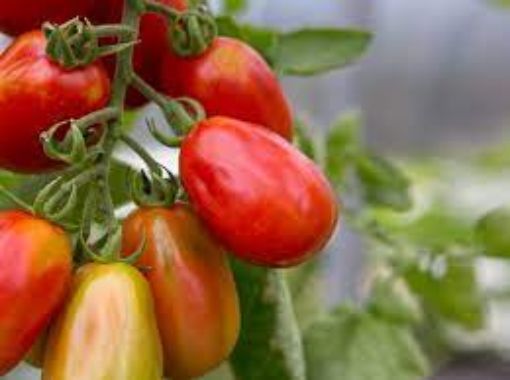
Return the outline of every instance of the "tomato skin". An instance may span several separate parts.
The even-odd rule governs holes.
[[[60,314],[50,331],[45,354],[42,380],[49,380],[162,380],[162,366],[161,349],[149,287],[142,274],[131,265],[120,264],[89,264],[79,270],[73,281],[73,290],[64,311]]]
[[[43,23],[47,21],[55,23],[62,23],[77,16],[85,16],[93,4],[95,0],[15,0],[0,0],[0,31],[15,36],[34,29],[40,29]]]
[[[168,23],[164,17],[156,13],[148,12],[142,16],[140,23],[140,30],[139,40],[141,41],[135,48],[133,63],[135,72],[151,85],[160,91],[159,69],[165,53],[171,51],[171,47],[168,37]],[[121,18],[124,0],[103,0],[97,2],[91,13],[90,18],[94,24],[109,23],[117,23],[121,21]],[[145,97],[135,90],[131,88],[128,92],[126,102],[129,107],[138,107],[143,105],[148,102]],[[157,0],[161,3],[182,11],[187,8],[187,0]],[[113,77],[115,66],[115,58],[109,57],[104,60],[109,71],[111,77]]]
[[[210,230],[225,247],[241,258],[260,265],[275,267],[287,267],[301,263],[323,247],[330,237],[336,224],[338,211],[335,195],[324,176],[312,161],[279,136],[259,126],[223,117],[216,117],[200,122],[185,139],[181,148],[180,171],[183,184],[196,211]]]
[[[70,286],[72,265],[71,243],[63,230],[44,220],[19,211],[0,212],[0,376],[6,374],[24,358],[64,301]]]
[[[124,223],[123,238],[123,250],[128,254],[135,251],[145,235],[146,250],[138,264],[151,268],[146,275],[150,283],[155,301],[156,312],[164,351],[165,375],[173,379],[183,379],[196,378],[217,366],[229,355],[237,340],[240,320],[237,294],[232,274],[224,251],[210,236],[201,223],[189,207],[183,204],[176,204],[171,209],[157,208],[139,209],[129,216]]]
[[[44,355],[48,336],[48,329],[46,329],[37,339],[34,345],[33,345],[24,359],[27,363],[36,368],[42,368],[44,359]]]
[[[53,169],[60,164],[46,156],[40,142],[40,134],[55,124],[73,118],[79,118],[105,106],[109,100],[110,90],[110,81],[106,72],[100,63],[93,64],[82,69],[66,70],[49,60],[45,53],[46,40],[41,32],[33,31],[18,37],[14,42],[0,57],[0,167],[6,169],[19,172],[36,173]]]
[[[161,78],[164,91],[171,96],[187,96],[198,100],[204,107],[209,116],[225,116],[265,126],[290,141],[293,133],[293,123],[291,109],[277,78],[263,58],[250,46],[238,40],[225,37],[218,37],[207,52],[200,56],[192,58],[180,58],[173,54],[166,54],[162,69]]]

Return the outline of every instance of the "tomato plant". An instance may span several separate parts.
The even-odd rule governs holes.
[[[70,286],[71,272],[71,243],[62,229],[43,220],[22,212],[21,211],[0,212],[0,311],[0,375],[4,375],[15,366],[27,353],[35,342],[38,336],[47,326],[64,301]]]
[[[164,16],[154,12],[145,13],[141,18],[139,36],[140,42],[135,48],[133,60],[133,67],[136,73],[153,86],[160,86],[159,68],[166,52],[172,52],[169,42],[169,32],[167,22]],[[124,0],[108,0],[96,2],[89,16],[94,23],[115,23],[121,21],[122,12]],[[142,106],[148,100],[134,89],[130,89],[127,98],[127,104],[132,107]],[[180,11],[186,10],[187,4],[187,0],[157,0],[162,4],[169,6]],[[113,76],[115,65],[115,61],[111,58],[107,58],[105,62],[111,76]]]
[[[107,105],[110,93],[110,82],[104,68],[98,63],[80,69],[66,70],[52,62],[45,52],[46,40],[42,33],[37,31],[24,34],[16,39],[12,44],[0,57],[0,131],[0,167],[18,172],[39,172],[55,168],[58,162],[47,157],[40,143],[40,134],[59,122],[65,122],[72,118],[78,118]]]
[[[53,380],[66,379],[86,380],[93,379],[149,379],[158,380],[162,378],[161,349],[149,287],[142,275],[133,267],[123,264],[102,265],[98,264],[90,264],[81,269],[75,277],[71,296],[64,310],[51,328],[43,365],[43,379]]]
[[[299,128],[295,134],[292,109],[277,75],[320,73],[348,64],[363,53],[371,37],[368,32],[314,29],[286,33],[237,23],[234,18],[214,16],[205,1],[163,0],[107,0],[62,4],[55,2],[25,3],[25,14],[13,4],[0,4],[0,29],[18,35],[0,57],[0,168],[0,192],[6,208],[25,210],[0,213],[0,305],[5,311],[0,314],[0,374],[6,373],[23,360],[42,367],[43,380],[160,379],[166,376],[176,380],[205,376],[228,360],[236,378],[243,380],[260,379],[305,380],[310,338],[298,326],[292,304],[295,293],[281,268],[294,267],[309,261],[312,268],[336,229],[340,212],[338,197],[324,172],[337,183],[340,176],[312,161],[314,145]],[[406,206],[405,179],[386,161],[354,149],[343,156],[353,160],[367,201]],[[167,151],[180,149],[180,173],[171,172],[169,159],[156,161],[152,151],[124,127],[136,116],[125,108],[140,105],[152,100],[162,112],[167,129],[149,117],[146,129]],[[143,169],[116,159],[117,148],[123,145],[143,162]],[[138,206],[123,221],[120,206]],[[378,314],[386,314],[386,302],[373,303]],[[320,62],[325,40],[328,64]],[[310,359],[309,368],[317,369],[317,361]],[[307,143],[306,156],[298,148]],[[45,21],[42,31],[32,30]],[[333,161],[325,148],[326,162]],[[298,56],[310,52],[306,60]]]
[[[146,249],[137,264],[151,269],[146,275],[152,288],[159,328],[163,346],[165,374],[171,378],[192,378],[200,376],[217,366],[231,353],[237,339],[240,321],[236,289],[225,252],[210,236],[205,228],[189,207],[183,204],[177,204],[170,208],[151,208],[137,210],[125,220],[123,234],[123,250],[129,254],[134,252],[145,236],[146,242]]]
[[[189,58],[180,58],[170,51],[166,54],[162,67],[162,86],[167,93],[173,96],[189,96],[201,102],[209,116],[226,116],[264,126],[288,139],[292,139],[292,116],[289,104],[275,75],[267,63],[253,48],[239,40],[225,37],[220,37],[215,40],[207,52],[197,57]]]

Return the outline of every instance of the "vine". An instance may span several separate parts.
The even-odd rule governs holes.
[[[69,165],[39,192],[32,207],[5,189],[1,189],[3,194],[24,209],[61,225],[79,235],[80,246],[89,259],[100,262],[122,261],[131,263],[135,262],[143,250],[143,244],[131,257],[120,259],[121,226],[116,217],[109,181],[114,150],[118,143],[122,142],[141,158],[148,169],[130,173],[129,188],[133,201],[139,205],[170,205],[174,203],[179,192],[179,184],[174,174],[168,169],[156,162],[145,148],[123,131],[122,121],[127,90],[132,86],[160,107],[173,133],[168,134],[159,129],[153,119],[147,120],[147,127],[156,140],[167,146],[177,147],[194,124],[206,116],[200,103],[188,98],[174,98],[161,94],[134,72],[132,61],[137,42],[140,17],[146,12],[155,12],[164,16],[169,22],[169,39],[176,54],[186,56],[200,54],[210,45],[217,33],[214,19],[203,4],[182,12],[154,1],[130,0],[125,2],[121,24],[93,26],[89,21],[76,18],[60,25],[46,23],[43,28],[47,41],[47,54],[61,65],[70,69],[87,65],[105,55],[116,55],[116,66],[110,101],[107,107],[89,114],[77,120],[69,120],[55,125],[41,135],[41,142],[48,157]],[[77,208],[82,216],[80,226],[66,223],[70,212],[76,212]],[[94,128],[98,125],[102,126],[102,134],[95,144]],[[83,188],[87,191],[85,202],[80,205],[78,191]],[[117,42],[103,46],[100,41],[106,37],[115,37]],[[96,223],[102,231],[99,237],[91,232]],[[62,130],[67,130],[62,138]]]

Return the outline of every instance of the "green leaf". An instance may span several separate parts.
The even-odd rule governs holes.
[[[361,122],[359,113],[353,112],[344,115],[336,122],[330,130],[326,138],[326,158],[325,167],[327,175],[334,184],[341,185],[345,178],[346,170],[351,163],[359,148],[360,142],[360,134]]]
[[[378,318],[369,313],[342,308],[314,323],[307,329],[304,339],[305,355],[306,355],[309,380],[416,380],[425,377],[429,371],[429,365],[410,329]]]
[[[278,33],[274,30],[262,27],[250,25],[243,25],[241,28],[241,35],[242,39],[250,45],[260,53],[271,66],[274,66],[274,58],[278,44]]]
[[[382,280],[376,282],[372,290],[372,294],[368,303],[368,308],[373,314],[392,322],[402,324],[415,324],[419,322],[423,319],[422,311],[417,301],[411,293],[404,281],[394,281]]]
[[[422,247],[426,247],[432,250],[439,251],[446,249],[456,244],[467,245],[471,245],[473,240],[473,229],[472,222],[464,216],[454,212],[445,204],[440,203],[431,205],[429,209],[418,218],[410,222],[407,220],[401,221],[400,225],[390,226],[398,235],[416,246]]]
[[[440,256],[424,256],[422,261],[414,267],[410,268],[405,276],[410,288],[423,303],[426,309],[435,313],[444,319],[470,330],[476,330],[484,327],[485,311],[484,299],[477,284],[473,259],[469,257],[446,255]]]
[[[410,193],[410,182],[403,172],[383,157],[368,153],[369,154],[359,155],[356,160],[356,171],[361,184],[365,201],[370,204],[377,207],[386,207],[398,211],[407,211],[412,205],[412,201]]]
[[[329,71],[343,67],[353,63],[363,55],[371,42],[372,36],[370,32],[359,30],[337,29],[304,29],[298,31],[282,34],[279,39],[274,63],[277,70],[283,74],[304,76],[313,75]]]
[[[506,208],[499,208],[490,212],[480,219],[476,227],[476,236],[478,241],[484,249],[486,255],[488,256],[504,258],[510,258],[510,209]]]
[[[241,31],[241,27],[232,16],[219,16],[215,19],[218,30],[219,35],[229,37],[241,39],[242,38]]]
[[[237,380],[305,380],[305,369],[301,338],[295,318],[289,293],[286,283],[281,273],[277,271],[252,266],[235,260],[233,266],[239,293],[242,315],[242,328],[239,340],[234,352],[231,357],[231,364]]]
[[[489,0],[489,3],[492,5],[504,8],[510,8],[510,0]]]
[[[317,151],[315,142],[312,137],[309,128],[301,121],[297,121],[295,124],[295,128],[294,141],[295,145],[307,156],[314,161],[317,160]]]
[[[246,8],[247,4],[246,0],[223,0],[223,3],[222,12],[228,14],[233,14],[238,13],[242,11]]]
[[[216,18],[216,23],[218,27],[219,35],[235,38],[243,41],[250,45],[255,49],[272,65],[278,42],[278,32],[272,29],[245,24],[239,24],[232,16],[220,16]]]
[[[293,306],[298,324],[301,330],[305,328],[319,316],[327,311],[327,302],[323,290],[324,282],[324,278],[321,268],[322,258],[315,258],[303,264],[285,271],[287,282],[292,296]]]

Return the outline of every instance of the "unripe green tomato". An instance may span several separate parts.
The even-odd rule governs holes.
[[[510,209],[506,208],[498,208],[490,212],[480,219],[476,227],[476,237],[488,256],[501,257],[510,257]]]
[[[161,380],[163,375],[161,347],[154,313],[152,297],[148,283],[140,272],[131,265],[120,264],[90,264],[80,269],[74,280],[72,293],[64,310],[51,328],[45,352],[42,380]]]

